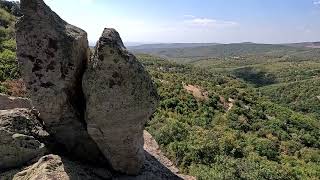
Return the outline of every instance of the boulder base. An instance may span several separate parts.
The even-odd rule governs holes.
[[[74,162],[56,155],[51,154],[42,157],[34,164],[21,170],[15,170],[9,171],[0,175],[0,179],[7,180],[31,180],[29,179],[36,180],[94,180],[111,179],[111,175],[110,172],[104,169],[94,168],[87,166],[82,165],[78,163]]]
[[[42,124],[38,120],[36,116],[28,109],[13,109],[11,110],[1,110],[0,113],[0,171],[5,169],[17,167],[21,166],[27,163],[36,158],[44,155],[47,151],[46,147],[43,142],[49,135],[43,128]]]

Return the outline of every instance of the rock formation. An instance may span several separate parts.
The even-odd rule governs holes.
[[[129,174],[137,174],[141,168],[145,159],[143,147],[143,130],[146,122],[155,110],[158,100],[157,92],[150,77],[143,67],[132,54],[127,51],[118,33],[113,29],[105,29],[95,48],[94,54],[85,73],[83,81],[83,87],[86,100],[86,116],[87,128],[90,135],[98,145],[100,149],[111,164],[114,169],[121,172]]]
[[[17,47],[17,55],[23,77],[31,100],[0,95],[0,109],[0,179],[9,180],[41,179],[52,180],[123,179],[152,179],[156,180],[169,179],[180,179],[188,176],[177,175],[178,171],[169,160],[165,158],[150,134],[145,133],[146,143],[144,147],[143,129],[146,122],[155,110],[158,102],[158,95],[150,77],[134,56],[126,50],[118,33],[113,29],[105,29],[96,47],[90,62],[88,44],[86,32],[65,22],[56,14],[41,0],[21,0],[21,9],[23,16],[16,25]],[[33,106],[37,110],[32,110]]]
[[[11,97],[7,95],[3,94],[0,93],[0,110],[4,110],[18,108],[23,108],[32,109],[32,104],[30,100],[26,98],[15,97]]]
[[[43,130],[43,126],[38,120],[36,116],[30,110],[26,109],[14,109],[10,110],[1,110],[0,113],[0,170],[9,168],[18,167],[30,161],[35,158],[43,156],[47,150],[45,146],[42,141],[50,135],[47,132]]]
[[[46,128],[50,134],[54,136],[57,142],[65,146],[66,150],[71,154],[79,158],[89,160],[94,162],[101,161],[101,153],[94,141],[90,137],[87,132],[83,116],[84,107],[85,107],[81,85],[82,76],[88,60],[88,44],[86,32],[65,22],[56,14],[41,0],[21,0],[21,9],[23,16],[18,22],[16,26],[17,54],[23,77],[34,106],[40,113],[40,118],[44,121]],[[86,156],[90,153],[90,157]]]
[[[27,167],[22,170],[18,170],[18,169],[6,172],[0,175],[0,180],[28,180],[32,179],[37,180],[89,180],[110,179],[112,174],[104,169],[91,167],[82,165],[78,163],[71,161],[56,155],[51,154],[42,157],[34,164]]]

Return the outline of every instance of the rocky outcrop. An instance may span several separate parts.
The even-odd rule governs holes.
[[[4,110],[18,108],[23,108],[32,109],[32,104],[30,100],[26,98],[14,97],[13,97],[3,94],[0,93],[0,110]]]
[[[22,73],[32,104],[21,99],[13,101],[11,97],[0,97],[6,101],[0,102],[0,107],[10,110],[0,111],[0,171],[11,169],[11,170],[0,174],[0,179],[12,179],[16,180],[37,179],[81,180],[86,179],[135,179],[139,180],[150,179],[158,180],[167,179],[179,179],[187,177],[178,174],[178,169],[160,152],[159,147],[150,134],[145,132],[146,143],[144,147],[143,129],[146,122],[155,110],[159,99],[151,78],[134,56],[126,50],[118,33],[113,29],[105,29],[88,64],[89,52],[86,32],[65,22],[56,14],[41,0],[21,0],[21,9],[23,16],[16,25],[17,45],[17,54]],[[10,108],[23,107],[29,109],[12,109]],[[31,110],[33,104],[37,111]]]
[[[42,124],[38,120],[36,116],[28,109],[13,109],[11,110],[1,110],[0,113],[0,171],[6,169],[21,166],[29,162],[33,159],[43,156],[47,149],[43,142],[49,135],[43,128]]]
[[[132,54],[127,51],[118,33],[113,29],[105,29],[95,48],[94,54],[84,76],[83,83],[83,87],[86,100],[86,116],[87,128],[90,135],[98,145],[100,149],[111,164],[114,169],[121,172],[129,174],[138,174],[143,164],[145,158],[143,147],[143,130],[146,122],[155,110],[158,100],[157,92],[150,77],[143,67]]]
[[[3,180],[89,180],[110,179],[112,174],[104,169],[91,167],[83,165],[79,163],[73,162],[65,158],[55,155],[51,154],[45,156],[41,158],[34,164],[21,170],[14,170],[0,174],[0,179]]]
[[[50,134],[54,136],[57,142],[64,146],[68,153],[79,158],[94,162],[103,161],[100,151],[95,143],[87,133],[83,115],[85,105],[83,99],[81,84],[82,76],[88,60],[88,44],[86,32],[65,22],[56,14],[41,0],[20,0],[23,16],[18,22],[16,26],[17,52],[18,59],[28,92],[36,109],[40,112],[40,118],[44,121],[46,128]]]
[[[0,110],[0,180],[27,180],[31,179],[62,180],[100,180],[104,179],[127,180],[146,180],[150,179],[157,180],[178,180],[182,179],[193,180],[196,178],[179,174],[179,170],[175,167],[171,161],[164,156],[155,140],[148,132],[144,131],[144,151],[146,159],[141,170],[137,176],[130,176],[114,172],[106,167],[87,165],[77,161],[71,160],[65,157],[51,154],[43,156],[46,153],[50,153],[50,150],[43,144],[48,143],[48,133],[44,131],[41,124],[31,110],[27,109]],[[20,167],[23,165],[29,165],[25,167]],[[3,171],[10,168],[11,170]],[[16,167],[18,169],[12,169]]]
[[[195,180],[196,178],[189,176],[178,174],[179,170],[165,157],[159,149],[158,145],[153,138],[149,133],[145,131],[144,134],[145,140],[145,144],[144,146],[146,159],[140,173],[136,176],[130,176],[112,172],[107,170],[103,168],[99,168],[82,164],[77,162],[71,161],[68,158],[50,154],[41,158],[34,164],[24,168],[21,168],[5,172],[0,175],[0,180],[19,180],[34,179],[57,180],[55,179],[64,180],[98,180],[102,179],[125,180],[179,180],[183,179],[188,180]]]

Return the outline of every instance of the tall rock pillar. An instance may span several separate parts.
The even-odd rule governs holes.
[[[113,29],[105,29],[96,46],[94,54],[83,78],[83,86],[86,99],[86,120],[89,133],[94,140],[98,145],[100,149],[115,170],[129,174],[137,174],[142,166],[144,161],[143,136],[143,130],[146,122],[155,110],[158,100],[157,92],[149,75],[135,57],[126,50],[118,33]]]
[[[67,152],[77,157],[95,162],[102,157],[100,151],[95,143],[88,134],[86,130],[86,125],[83,114],[85,104],[81,85],[82,77],[88,61],[88,44],[86,32],[76,27],[69,24],[63,20],[55,13],[41,0],[20,0],[23,16],[16,25],[17,55],[23,77],[33,104],[40,113],[40,118],[44,121],[46,129],[53,135],[58,143],[64,146]]]

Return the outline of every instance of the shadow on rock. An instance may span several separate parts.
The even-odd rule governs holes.
[[[129,176],[123,175],[117,174],[119,175],[114,175],[112,179],[121,180],[146,180],[150,179],[155,180],[180,180],[182,179],[169,169],[160,162],[152,155],[146,151],[145,152],[146,160],[144,165],[142,169],[141,168],[141,173],[137,176]]]

